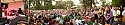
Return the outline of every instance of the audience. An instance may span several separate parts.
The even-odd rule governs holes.
[[[125,20],[123,20],[124,18],[124,11],[122,12],[123,18],[121,18],[120,14],[120,10],[118,10],[118,7],[112,7],[111,5],[109,6],[105,6],[107,7],[100,6],[99,8],[95,8],[95,6],[93,10],[93,8],[91,9],[87,9],[83,10],[82,8],[74,10],[76,9],[72,8],[62,10],[58,10],[54,9],[54,10],[43,11],[35,12],[38,14],[31,15],[30,24],[32,25],[36,24],[34,25],[94,25],[92,24],[96,25],[100,24],[98,25],[114,25],[114,22],[119,23],[119,24]],[[32,12],[31,11],[31,13],[32,13]],[[122,21],[121,22],[121,20],[122,20]]]

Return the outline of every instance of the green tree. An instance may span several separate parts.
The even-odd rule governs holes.
[[[54,7],[52,8],[59,9],[67,9],[65,8],[70,7],[75,6],[73,2],[74,1],[56,1],[56,4],[52,6]]]
[[[52,9],[52,0],[44,0],[44,8],[43,9],[45,10]]]
[[[115,6],[120,6],[120,5],[125,3],[121,3],[121,0],[120,0],[112,0],[112,5]]]
[[[106,4],[105,6],[106,0],[101,0],[102,2],[102,6],[104,6],[105,8]]]
[[[82,6],[86,8],[87,7],[91,7],[92,3],[94,4],[94,1],[92,0],[81,0],[80,4],[81,3],[84,5]]]

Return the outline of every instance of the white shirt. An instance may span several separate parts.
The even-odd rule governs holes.
[[[56,17],[56,20],[60,20],[60,17]]]
[[[120,15],[120,10],[115,11],[114,9],[113,14],[113,16]]]
[[[112,7],[111,11],[113,12],[114,10]]]
[[[81,20],[76,19],[78,20],[74,21],[76,22],[76,25],[79,25],[80,22],[81,24]]]
[[[106,14],[106,12],[103,13]]]
[[[125,9],[122,13],[123,17],[125,14]]]

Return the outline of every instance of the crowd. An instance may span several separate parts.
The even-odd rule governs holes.
[[[109,6],[103,7],[104,6],[99,6],[99,8],[96,7],[92,8],[79,8],[75,9],[73,8],[61,9],[57,9],[49,10],[34,12],[36,11],[30,11],[30,15],[29,13],[30,19],[30,23],[29,21],[30,25],[122,25],[122,22],[125,22],[124,18],[125,20],[124,16],[125,18],[125,9],[124,11],[125,7],[119,6],[121,7],[114,6],[114,7],[110,5]]]

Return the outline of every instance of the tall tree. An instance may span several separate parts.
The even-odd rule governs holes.
[[[122,3],[119,2],[122,0],[112,0],[112,5],[115,6],[120,6]]]

